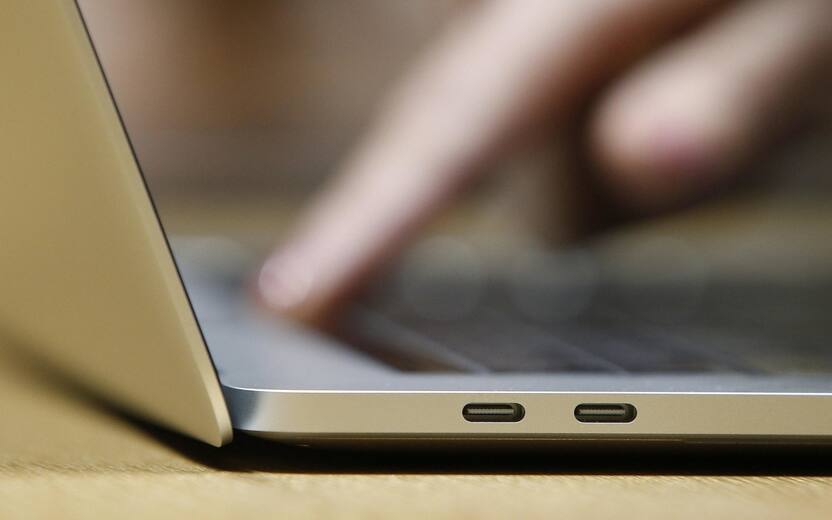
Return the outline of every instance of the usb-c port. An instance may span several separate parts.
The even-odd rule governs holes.
[[[517,403],[472,403],[466,405],[463,409],[462,414],[465,420],[472,422],[517,422],[524,418],[525,412],[524,407]]]
[[[574,411],[575,418],[580,422],[585,423],[625,423],[632,422],[636,417],[636,409],[633,405],[627,404],[616,404],[595,403],[591,404],[581,404],[576,407]]]

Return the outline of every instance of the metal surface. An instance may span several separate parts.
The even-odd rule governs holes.
[[[814,396],[750,394],[626,394],[622,393],[594,394],[567,392],[513,392],[491,393],[447,392],[320,392],[243,392],[227,389],[235,414],[235,426],[265,437],[299,442],[317,437],[344,438],[451,438],[478,437],[514,439],[613,440],[636,439],[663,441],[693,439],[769,442],[804,441],[829,442],[832,429],[832,397],[825,395]],[[586,400],[598,402],[627,400],[638,408],[639,416],[631,423],[579,423],[573,413],[575,405]],[[520,402],[526,409],[526,416],[517,423],[471,423],[464,420],[460,411],[470,400]]]
[[[362,371],[346,363],[333,383],[323,382],[332,369],[317,366],[314,353],[299,365],[304,368],[292,382],[299,383],[302,374],[306,383],[295,385],[306,389],[291,389],[287,378],[274,380],[274,384],[245,387],[223,384],[236,428],[272,438],[301,442],[312,438],[449,438],[480,437],[503,438],[683,440],[693,438],[717,440],[782,442],[792,440],[832,441],[832,395],[827,381],[793,378],[750,378],[727,375],[699,379],[670,376],[636,377],[529,375],[492,375],[412,376],[386,371]],[[639,412],[632,422],[599,423],[578,421],[574,413],[576,406],[586,403],[631,403]],[[471,403],[520,403],[526,410],[520,422],[486,423],[465,421],[463,407]],[[228,370],[222,381],[242,381],[248,375]],[[258,359],[258,365],[270,366],[269,361],[240,354],[239,361]],[[247,371],[254,382],[257,368]],[[340,389],[308,390],[314,387]],[[283,352],[284,359],[293,355]]]
[[[26,341],[37,354],[74,375],[81,383],[143,416],[217,446],[231,440],[230,421],[214,371],[131,150],[76,5],[70,1],[7,0],[0,3],[0,64],[4,78],[0,91],[0,327]]]
[[[369,444],[388,441],[470,439],[555,441],[639,441],[765,443],[819,443],[832,441],[832,379],[795,375],[755,376],[731,373],[644,375],[437,373],[401,372],[331,339],[275,322],[271,316],[258,316],[240,292],[213,278],[210,269],[192,265],[197,256],[177,255],[217,367],[235,427],[268,438],[301,443],[331,440]],[[462,411],[468,403],[519,403],[526,411],[519,422],[466,422]],[[575,407],[584,404],[631,404],[639,411],[632,422],[601,423],[577,421]]]

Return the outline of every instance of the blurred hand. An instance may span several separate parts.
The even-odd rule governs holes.
[[[257,285],[263,302],[276,312],[314,323],[329,312],[395,252],[489,162],[510,151],[535,127],[553,121],[560,123],[602,85],[609,85],[593,103],[586,144],[612,192],[628,205],[646,209],[671,206],[708,189],[731,174],[770,138],[769,126],[799,109],[802,93],[828,61],[832,45],[832,2],[828,0],[493,0],[478,5],[425,54],[390,97],[372,129],[332,183],[306,213],[293,237],[266,262]]]

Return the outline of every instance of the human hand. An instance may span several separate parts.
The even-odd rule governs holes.
[[[275,311],[311,323],[326,315],[409,240],[422,223],[448,203],[486,164],[515,148],[534,127],[549,122],[565,123],[574,108],[604,84],[603,94],[593,102],[586,145],[611,191],[626,204],[642,208],[669,207],[708,189],[738,171],[738,166],[767,144],[773,124],[798,112],[803,93],[828,62],[832,48],[832,3],[827,0],[589,0],[578,2],[563,0],[495,0],[478,5],[424,55],[384,105],[375,124],[331,184],[305,214],[295,234],[264,265],[257,283],[262,302]]]

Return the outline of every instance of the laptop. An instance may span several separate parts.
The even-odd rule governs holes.
[[[622,280],[604,273],[585,250],[538,251],[505,272],[492,273],[459,260],[436,267],[420,261],[350,308],[330,334],[311,331],[263,313],[246,297],[244,256],[237,245],[219,237],[168,237],[160,222],[78,6],[71,0],[36,2],[6,1],[0,13],[0,60],[5,80],[0,93],[0,330],[17,338],[33,354],[129,412],[217,447],[230,442],[236,432],[297,444],[414,445],[607,445],[624,443],[636,447],[661,442],[677,444],[822,444],[832,440],[832,329],[829,318],[832,279],[768,282],[734,277],[690,285],[690,279]]]

